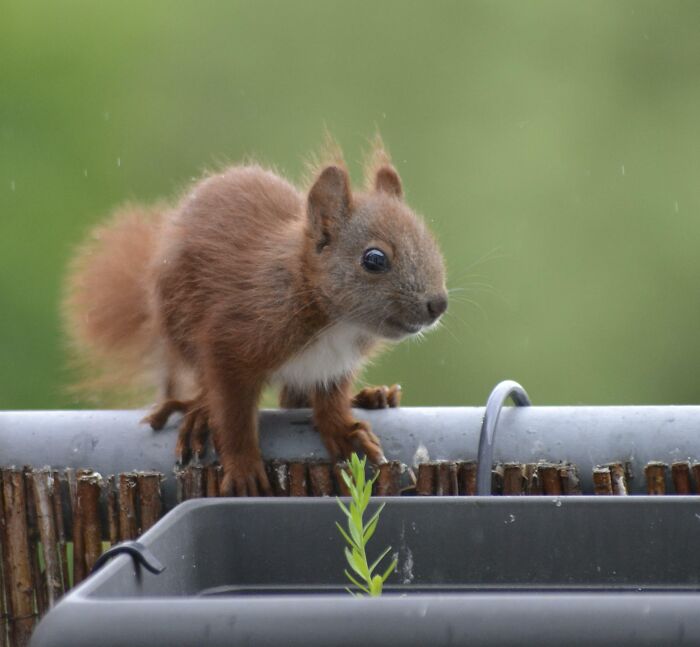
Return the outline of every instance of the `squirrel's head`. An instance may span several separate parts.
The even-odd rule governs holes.
[[[401,180],[391,164],[385,163],[372,170],[368,190],[352,194],[347,171],[340,166],[328,166],[321,171],[308,194],[309,244],[306,254],[314,256],[309,265],[314,268],[314,283],[321,292],[332,318],[356,323],[374,336],[390,339],[397,339],[420,332],[436,323],[447,307],[444,261],[437,243],[423,221],[404,203]]]

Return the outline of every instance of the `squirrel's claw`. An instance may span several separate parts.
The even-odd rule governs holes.
[[[389,392],[387,398],[389,408],[396,408],[400,407],[401,400],[402,394],[402,388],[400,384],[394,384],[389,388]]]
[[[349,436],[355,446],[359,446],[372,463],[379,465],[387,462],[382,450],[380,442],[378,438],[372,431],[368,423],[360,421],[357,421]]]
[[[208,412],[200,410],[192,426],[190,445],[193,452],[200,458],[205,456],[207,447],[206,443],[209,435],[208,422]]]

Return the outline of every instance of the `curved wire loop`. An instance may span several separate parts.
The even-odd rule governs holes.
[[[520,384],[511,380],[505,380],[496,385],[489,396],[486,405],[479,439],[477,471],[477,486],[476,491],[477,495],[483,496],[491,494],[491,475],[493,460],[493,447],[496,429],[500,414],[506,400],[510,397],[516,406],[530,406],[531,404],[528,394]]]

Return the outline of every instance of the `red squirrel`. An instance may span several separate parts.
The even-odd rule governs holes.
[[[385,461],[380,442],[367,423],[353,418],[351,382],[364,362],[384,344],[417,334],[435,324],[447,308],[444,262],[438,245],[424,223],[404,202],[401,179],[379,142],[366,169],[366,188],[353,192],[342,157],[319,167],[307,193],[277,174],[258,165],[233,166],[196,182],[174,207],[125,207],[96,230],[75,257],[68,279],[65,307],[68,331],[78,349],[98,360],[112,359],[112,370],[134,374],[149,368],[160,383],[163,402],[147,419],[155,429],[163,428],[172,412],[183,411],[177,450],[181,456],[202,451],[210,428],[223,470],[222,492],[240,495],[270,494],[271,489],[260,454],[257,432],[257,406],[263,388],[270,383],[281,386],[280,406],[312,406],[314,423],[334,460],[360,449],[376,464]],[[398,400],[397,389],[360,392],[355,405]]]

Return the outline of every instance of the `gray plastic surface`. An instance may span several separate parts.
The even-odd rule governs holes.
[[[291,646],[368,645],[438,646],[447,645],[691,645],[700,644],[700,552],[695,549],[700,539],[700,500],[694,497],[480,497],[387,499],[377,532],[370,544],[373,555],[389,544],[398,558],[397,572],[388,580],[408,592],[389,593],[378,600],[357,600],[342,592],[318,594],[318,588],[344,586],[342,541],[333,523],[343,517],[333,499],[244,500],[228,499],[190,501],[176,508],[143,536],[142,541],[167,568],[160,576],[136,568],[130,557],[121,554],[67,596],[41,622],[32,640],[32,647],[107,645],[133,647],[159,645],[282,645]],[[214,597],[197,597],[199,591],[225,585],[239,587],[240,593]],[[298,594],[284,594],[283,586],[296,587]],[[266,594],[246,592],[246,588],[270,590]]]
[[[494,460],[527,462],[567,460],[577,464],[584,488],[592,492],[591,475],[594,465],[615,461],[629,461],[634,478],[630,485],[631,492],[644,491],[643,466],[652,460],[670,463],[677,460],[700,459],[700,406],[590,407],[532,407],[505,407],[500,415],[495,436]],[[165,430],[156,433],[140,422],[147,411],[0,411],[0,455],[4,464],[64,467],[91,467],[104,474],[153,469],[172,476],[177,423],[176,415]],[[387,458],[413,464],[418,447],[424,446],[431,459],[475,460],[484,409],[468,407],[434,407],[355,412],[358,417],[370,421],[381,439]],[[309,410],[265,410],[260,413],[260,434],[262,451],[266,458],[327,458],[317,433],[311,428]],[[172,507],[175,497],[174,479],[169,477],[164,484],[165,505]]]

